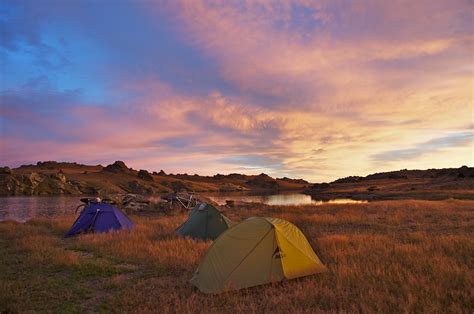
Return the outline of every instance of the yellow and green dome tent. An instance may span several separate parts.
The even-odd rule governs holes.
[[[322,272],[327,270],[313,250],[303,233],[293,224],[282,219],[257,217],[252,217],[234,226],[222,234],[210,247],[201,262],[193,277],[190,281],[204,293],[218,293],[229,290],[236,290],[282,280],[306,276]]]

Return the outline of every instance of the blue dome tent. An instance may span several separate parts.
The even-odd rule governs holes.
[[[68,237],[83,233],[103,233],[111,230],[130,229],[133,227],[133,223],[119,208],[107,203],[95,202],[97,203],[88,203],[82,211],[72,226],[68,233],[64,236]]]

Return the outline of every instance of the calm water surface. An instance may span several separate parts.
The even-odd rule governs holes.
[[[344,198],[327,200],[327,201],[312,199],[310,195],[307,195],[299,193],[294,193],[290,194],[283,194],[261,195],[216,194],[205,195],[220,205],[224,205],[226,202],[226,200],[230,200],[246,202],[252,202],[261,203],[269,205],[310,205],[337,204],[360,203],[367,203],[367,201],[359,200],[348,199]]]
[[[73,213],[77,206],[81,204],[80,200],[81,196],[75,197],[63,196],[45,197],[0,197],[0,221],[9,220],[13,220],[23,222],[35,217],[53,217]]]
[[[9,220],[13,220],[23,222],[36,217],[55,217],[73,213],[77,206],[81,204],[80,200],[83,196],[55,196],[51,197],[4,197],[0,198],[0,221]],[[291,194],[257,195],[252,195],[225,193],[212,193],[208,194],[202,194],[223,206],[227,200],[262,203],[269,205],[300,205],[311,204],[315,205],[332,204],[363,203],[368,201],[360,201],[349,199],[335,199],[326,201],[316,200],[312,199],[309,195],[295,193]]]

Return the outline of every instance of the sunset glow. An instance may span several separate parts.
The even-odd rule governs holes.
[[[315,182],[329,181],[346,176],[394,170],[473,166],[474,122],[474,66],[473,1],[185,1],[55,1],[6,1],[0,2],[0,165],[17,166],[44,160],[72,161],[88,164],[107,164],[119,159],[136,169],[209,175],[234,172],[253,174],[264,172],[274,177],[302,178]]]

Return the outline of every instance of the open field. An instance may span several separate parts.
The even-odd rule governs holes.
[[[296,224],[305,233],[316,252],[330,271],[319,275],[217,295],[205,295],[196,290],[188,282],[200,259],[210,243],[181,238],[173,234],[173,230],[186,219],[186,214],[153,217],[131,216],[136,225],[134,231],[81,236],[69,239],[62,238],[74,220],[74,216],[49,220],[39,219],[23,224],[11,222],[0,223],[0,310],[71,312],[87,311],[146,312],[213,312],[229,311],[252,312],[387,312],[472,313],[474,309],[474,201],[463,200],[426,201],[403,200],[374,202],[365,204],[310,206],[265,206],[261,208],[227,210],[226,215],[236,221],[252,216],[271,216],[286,219]]]

